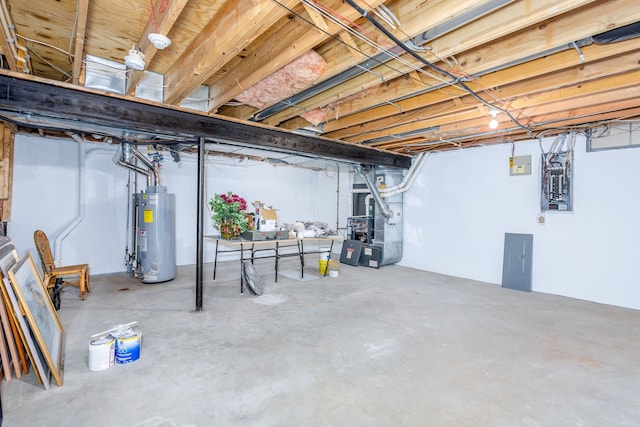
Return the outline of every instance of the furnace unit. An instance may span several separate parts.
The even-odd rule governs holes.
[[[381,189],[396,186],[403,180],[402,170],[378,167],[356,175],[355,181],[352,188],[352,215],[348,220],[348,235],[351,240],[360,240],[363,244],[359,260],[359,265],[378,268],[383,265],[392,264],[400,261],[402,257],[403,242],[402,213],[403,194],[401,192],[385,197],[374,195],[372,189],[377,192]],[[383,215],[382,209],[377,202],[377,198],[385,205],[385,209],[388,216]]]

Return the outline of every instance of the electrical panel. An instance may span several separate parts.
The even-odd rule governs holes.
[[[573,176],[572,151],[567,151],[563,152],[553,152],[542,154],[541,177],[541,211],[573,211]]]

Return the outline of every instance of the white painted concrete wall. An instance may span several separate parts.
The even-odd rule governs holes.
[[[71,140],[55,140],[20,134],[16,136],[14,164],[14,182],[11,220],[8,224],[8,233],[22,256],[29,249],[39,263],[33,240],[33,231],[42,228],[49,236],[53,247],[55,236],[65,224],[75,216],[78,210],[79,144]],[[290,223],[297,220],[326,222],[335,230],[337,221],[336,204],[340,197],[340,227],[346,227],[349,205],[350,173],[341,172],[339,193],[336,167],[322,172],[284,166],[275,167],[265,163],[249,162],[249,166],[236,166],[238,162],[226,159],[207,162],[206,173],[206,200],[216,193],[233,191],[249,201],[260,200],[279,209],[279,222]],[[116,148],[101,144],[87,144],[85,181],[86,185],[85,217],[82,223],[68,235],[61,245],[61,264],[90,263],[91,274],[98,274],[125,271],[124,257],[127,240],[127,182],[128,170],[114,164],[112,160]],[[178,265],[196,264],[196,214],[197,164],[195,155],[183,155],[181,163],[174,163],[168,155],[161,170],[161,183],[176,195],[176,249]],[[205,243],[205,261],[213,260],[213,246]],[[215,234],[207,215],[205,234]],[[145,178],[138,180],[142,189],[146,187]]]
[[[631,149],[586,153],[584,139],[579,139],[575,151],[575,209],[573,213],[547,213],[544,226],[536,222],[539,206],[539,147],[537,141],[516,143],[515,155],[533,155],[533,173],[529,176],[510,177],[507,169],[512,147],[507,144],[431,155],[405,199],[405,239],[403,265],[497,284],[501,283],[504,232],[534,234],[533,287],[535,291],[640,309],[640,287],[636,285],[640,264],[636,261],[640,239],[639,207],[640,149]],[[34,255],[33,230],[40,228],[53,235],[77,212],[78,144],[70,140],[52,140],[18,134],[15,148],[12,217],[7,229],[21,254],[29,249]],[[339,196],[335,171],[313,171],[255,163],[248,167],[234,166],[227,160],[227,164],[207,163],[207,198],[218,192],[234,191],[249,200],[259,199],[280,209],[279,218],[283,223],[300,219],[325,221],[335,228],[337,197],[340,203],[338,219],[343,228],[349,213],[349,191],[352,178],[349,173],[341,173]],[[89,144],[89,149],[99,149],[87,155],[85,220],[63,241],[61,263],[68,264],[89,262],[93,274],[124,271],[124,252],[126,240],[127,170],[114,165],[103,144]],[[196,157],[184,156],[182,162],[175,164],[168,157],[161,172],[162,182],[177,196],[177,264],[182,265],[195,264]],[[212,261],[212,247],[205,244],[205,260]],[[207,219],[205,233],[213,235],[214,231]],[[550,140],[544,140],[545,150],[550,146]]]
[[[508,163],[511,152],[511,144],[498,145],[432,155],[405,198],[405,239],[403,265],[497,284],[501,284],[504,241],[505,232],[533,234],[533,291],[640,309],[640,263],[638,257],[640,246],[640,186],[640,150],[636,148],[586,153],[585,138],[579,138],[575,147],[574,170],[574,213],[547,213],[543,226],[535,221],[539,211],[540,148],[537,141],[516,143],[515,155],[533,155],[532,175],[509,177]],[[547,151],[552,140],[544,140],[543,145]]]

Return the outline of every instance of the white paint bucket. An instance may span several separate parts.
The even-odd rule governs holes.
[[[133,362],[139,359],[141,351],[141,332],[139,331],[128,330],[118,334],[115,340],[116,342],[115,350],[116,356],[116,362],[119,364],[123,364]]]
[[[101,371],[110,367],[114,364],[115,356],[115,340],[111,335],[99,338],[90,341],[89,346],[89,355],[88,366],[90,371]]]

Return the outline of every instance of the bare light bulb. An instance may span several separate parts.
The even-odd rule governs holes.
[[[498,112],[494,110],[492,112],[491,110],[492,118],[489,123],[489,127],[492,129],[496,129],[498,126],[498,122],[496,118]]]

